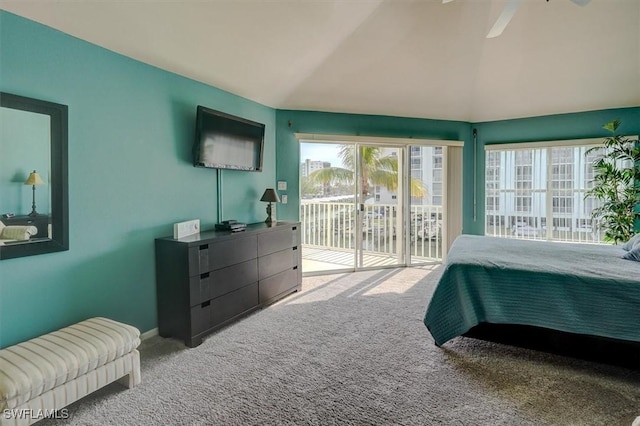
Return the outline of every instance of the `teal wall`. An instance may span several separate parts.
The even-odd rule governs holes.
[[[264,204],[258,201],[265,187],[275,185],[275,110],[220,90],[149,66],[8,13],[0,11],[0,91],[69,105],[69,211],[70,251],[0,261],[0,348],[27,339],[91,316],[103,315],[132,324],[145,331],[156,327],[154,239],[172,234],[172,223],[199,217],[205,229],[217,222],[215,169],[192,168],[191,155],[196,106],[200,104],[266,124],[264,172],[223,171],[224,217],[249,222],[264,221]]]
[[[26,215],[32,211],[33,197],[33,187],[24,185],[31,172],[36,170],[44,182],[43,186],[37,184],[35,193],[36,211],[41,214],[50,213],[50,119],[47,115],[6,108],[0,108],[0,213],[13,213],[17,215]]]

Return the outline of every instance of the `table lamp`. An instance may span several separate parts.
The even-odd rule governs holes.
[[[264,193],[260,201],[268,202],[268,207],[267,205],[266,211],[268,216],[264,223],[270,224],[275,222],[275,220],[272,216],[272,202],[280,202],[280,199],[276,191],[272,188],[267,188]]]
[[[35,195],[35,185],[44,185],[45,183],[41,178],[39,174],[35,171],[31,172],[28,178],[24,184],[27,185],[32,185],[33,196],[32,201],[32,212],[28,216],[39,216],[36,210]]]

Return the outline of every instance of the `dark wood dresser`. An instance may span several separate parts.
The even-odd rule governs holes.
[[[188,347],[198,346],[205,335],[257,309],[267,305],[301,288],[301,276],[300,222],[280,222],[272,225],[261,223],[248,225],[245,231],[233,233],[226,231],[209,231],[180,239],[160,238],[155,240],[157,297],[159,334],[164,337],[173,337],[183,340]]]

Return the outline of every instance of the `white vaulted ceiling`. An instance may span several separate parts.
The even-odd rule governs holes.
[[[505,4],[504,0],[455,0],[444,5],[441,0],[314,0],[232,1],[228,0],[120,1],[0,0],[1,8],[143,62],[220,88],[275,108],[344,112],[469,121],[473,122],[640,105],[640,0],[593,0],[582,8],[569,0],[525,0],[501,36],[489,40],[485,37]]]

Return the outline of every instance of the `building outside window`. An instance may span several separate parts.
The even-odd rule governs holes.
[[[563,213],[570,214],[573,212],[574,184],[574,164],[575,160],[574,155],[575,148],[553,148],[551,152],[552,163],[551,167],[552,179],[551,181],[553,213]]]
[[[590,182],[593,178],[593,162],[597,157],[597,153],[584,157],[589,145],[579,145],[535,148],[533,143],[521,149],[515,149],[513,144],[502,150],[499,145],[487,146],[485,158],[485,235],[515,238],[589,242],[602,242],[602,235],[598,230],[591,227],[591,213],[598,204],[597,200],[589,198],[585,199],[585,192],[590,186]]]
[[[501,153],[499,152],[491,151],[486,154],[486,214],[493,216],[500,211],[500,198],[499,194],[500,188],[500,179]],[[494,222],[491,216],[491,224],[495,223]]]
[[[515,211],[521,213],[530,213],[532,204],[532,195],[531,191],[532,187],[532,172],[533,150],[523,150],[521,151],[515,151]]]

